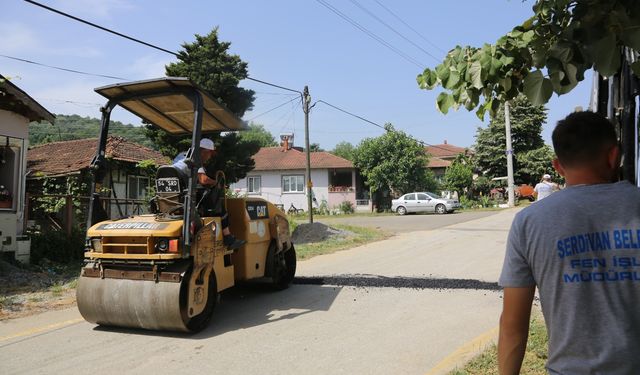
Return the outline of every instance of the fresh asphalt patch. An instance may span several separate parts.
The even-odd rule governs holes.
[[[471,279],[461,279],[417,277],[391,277],[372,275],[334,275],[330,276],[295,277],[292,284],[305,285],[320,285],[341,286],[381,288],[403,288],[419,290],[426,289],[435,289],[439,290],[454,289],[486,290],[493,291],[501,291],[502,289],[497,283]]]

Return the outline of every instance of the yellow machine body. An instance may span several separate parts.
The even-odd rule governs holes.
[[[281,287],[290,284],[295,272],[295,253],[290,239],[289,226],[285,214],[272,204],[260,198],[236,198],[225,200],[231,224],[231,231],[235,237],[247,241],[241,249],[229,250],[223,244],[221,221],[219,217],[202,217],[191,247],[186,250],[182,237],[182,218],[173,220],[154,215],[141,215],[119,220],[109,220],[93,225],[87,232],[87,264],[82,270],[77,289],[78,308],[85,319],[98,324],[161,330],[198,331],[207,325],[219,292],[233,286],[239,281],[270,277]],[[278,268],[280,264],[286,267],[285,252],[291,267],[286,275]]]

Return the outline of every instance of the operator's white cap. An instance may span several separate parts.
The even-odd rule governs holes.
[[[215,150],[215,146],[213,141],[210,139],[206,138],[202,138],[200,142],[200,148],[211,150]]]
[[[547,180],[551,179],[551,176],[548,174],[544,174],[543,177],[543,179]]]

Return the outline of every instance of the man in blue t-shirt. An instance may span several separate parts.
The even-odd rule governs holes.
[[[537,286],[549,338],[547,369],[550,374],[598,374],[617,375],[640,374],[640,313],[636,310],[640,299],[640,189],[626,181],[616,182],[621,157],[614,127],[605,117],[589,112],[576,112],[557,123],[552,136],[555,153],[554,167],[566,180],[566,188],[519,212],[514,219],[508,238],[504,264],[499,283],[504,289],[503,311],[500,320],[498,359],[500,375],[519,374],[526,347],[532,301]]]

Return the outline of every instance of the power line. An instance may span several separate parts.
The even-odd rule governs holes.
[[[323,100],[319,100],[315,103],[322,103],[331,107],[337,110],[354,117],[373,125],[385,130],[386,130],[384,126],[376,123],[365,118],[345,110],[327,102]]]
[[[366,122],[375,126],[383,129],[386,131],[387,129],[383,126],[365,118],[338,107],[327,102],[319,99],[316,103],[322,103],[327,105],[337,110],[354,117]],[[416,141],[424,146],[428,146],[448,151],[450,150],[440,146],[432,145],[421,140],[416,138],[414,138]]]
[[[116,31],[96,24],[78,17],[72,15],[53,8],[42,4],[32,0],[23,0],[26,2],[40,7],[63,16],[110,33],[146,46],[172,55],[179,58],[179,54],[164,48],[152,44]],[[266,85],[297,93],[303,95],[300,91],[253,78],[247,76],[246,79]]]
[[[398,31],[383,20],[372,12],[362,5],[356,0],[350,0],[352,3],[375,19],[381,23],[393,32],[414,46],[427,55],[435,60],[435,61],[440,62],[440,60],[432,54],[420,46]]]
[[[171,51],[154,45],[132,37],[126,35],[107,28],[69,14],[50,7],[32,0],[23,0],[29,3],[43,8],[50,11],[88,25],[102,30],[124,38],[144,45],[178,57],[177,53]]]
[[[54,66],[25,59],[6,55],[0,54],[0,56],[5,58],[23,62],[35,65],[63,71],[75,73],[84,75],[93,76],[118,80],[126,80],[128,79],[114,76],[92,73],[71,69]]]
[[[447,53],[443,49],[439,47],[428,39],[422,34],[415,29],[406,22],[392,11],[378,0],[374,0],[378,5],[384,9],[411,30],[428,43],[438,50],[443,53]]]
[[[301,98],[295,97],[277,106],[266,111],[255,116],[250,119],[247,120],[247,122],[249,122],[255,120],[255,119],[271,112],[281,107],[294,101],[294,100],[298,100]]]
[[[364,33],[389,49],[407,61],[417,66],[418,68],[422,69],[426,66],[415,59],[404,53],[386,41],[358,23],[334,7],[323,0],[315,0],[320,4]]]

